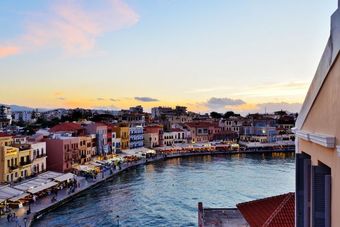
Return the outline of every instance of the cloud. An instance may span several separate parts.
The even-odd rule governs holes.
[[[218,109],[223,108],[225,108],[227,106],[237,106],[245,104],[245,102],[243,100],[239,99],[223,98],[220,98],[212,97],[204,104],[211,109],[218,108]]]
[[[56,48],[61,49],[67,54],[75,55],[85,53],[95,49],[96,45],[96,40],[105,33],[112,32],[131,26],[137,23],[139,19],[139,15],[122,0],[98,0],[95,5],[91,5],[91,0],[76,1],[72,0],[53,0],[49,9],[43,13],[37,12],[29,13],[30,17],[26,20],[24,33],[13,41],[8,43],[12,45],[3,47],[0,42],[0,57],[4,57],[23,52],[35,51],[36,49],[51,48]]]
[[[67,99],[64,97],[59,97],[56,99],[64,101],[65,100]]]
[[[104,101],[106,99],[102,98],[97,98],[97,101]]]
[[[160,101],[158,99],[147,97],[135,97],[135,100],[143,102],[155,102]]]
[[[110,101],[114,102],[119,101],[119,99],[110,98]]]
[[[20,48],[16,46],[12,45],[1,45],[0,48],[0,58],[2,58],[17,54],[20,52]]]

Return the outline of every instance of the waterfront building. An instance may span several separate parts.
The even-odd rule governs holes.
[[[91,136],[80,136],[82,137],[78,137],[79,143],[79,148],[80,164],[84,164],[87,162],[91,161],[93,155],[92,138]]]
[[[160,147],[158,146],[163,146],[163,127],[160,125],[151,125],[144,127],[144,143],[145,147],[149,148]]]
[[[276,119],[273,118],[267,115],[255,114],[251,114],[247,116],[243,125],[243,132],[241,135],[241,139],[244,141],[255,141],[260,137],[266,137],[266,142],[270,143],[275,142],[275,138],[278,133],[276,126]]]
[[[0,182],[5,182],[9,183],[14,182],[20,179],[24,179],[32,174],[31,168],[32,164],[30,156],[31,154],[31,150],[29,145],[18,145],[14,147],[15,145],[10,147],[8,146],[0,146],[0,178],[1,176]]]
[[[163,135],[163,142],[164,146],[173,146],[175,142],[175,140],[174,136],[175,136],[173,132],[164,132]]]
[[[188,129],[190,130],[191,137],[189,142],[194,143],[201,143],[208,142],[213,140],[214,134],[220,133],[221,132],[221,128],[219,127],[217,122],[201,121],[193,121],[195,122],[190,122],[185,124]]]
[[[340,60],[339,56],[340,44],[340,11],[339,6],[331,18],[331,34],[315,75],[299,114],[294,131],[296,135],[296,226],[339,226],[340,220],[340,197],[336,195],[340,190],[340,175],[339,171],[340,165],[340,130],[340,120],[339,116],[340,104]]]
[[[68,172],[72,170],[72,165],[80,163],[79,148],[79,137],[67,137],[58,135],[54,135],[54,137],[46,139],[47,159],[47,169],[52,171],[61,172]]]
[[[130,149],[140,148],[144,146],[144,131],[143,126],[137,126],[133,127],[130,127],[129,129],[130,143],[129,145]]]
[[[121,124],[121,125],[113,127],[112,130],[116,133],[116,137],[121,139],[121,150],[124,150],[129,149],[130,145],[130,130],[128,126],[124,124]]]
[[[119,138],[118,139],[117,134],[116,132],[112,132],[112,148],[111,148],[113,153],[116,154],[121,153],[121,138]]]
[[[16,181],[19,177],[18,157],[19,149],[17,148],[5,146],[0,146],[0,183],[8,182],[12,182]]]
[[[86,133],[89,134],[95,134],[96,136],[96,143],[97,155],[105,155],[109,153],[109,146],[107,140],[107,134],[108,128],[105,124],[101,123],[96,123],[90,122],[89,124],[85,125]]]
[[[46,171],[47,158],[46,151],[46,142],[28,142],[29,146],[30,144],[31,150],[30,159],[32,160],[32,164],[31,169],[32,175],[35,175],[40,173]]]
[[[173,135],[174,139],[174,143],[177,144],[182,144],[187,143],[189,135],[190,134],[189,131],[179,128],[172,128],[171,131]]]

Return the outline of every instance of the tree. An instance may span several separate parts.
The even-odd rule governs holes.
[[[232,111],[228,111],[222,116],[226,119],[227,119],[233,116],[240,116],[240,114],[236,114]]]
[[[220,113],[216,112],[211,112],[210,115],[211,118],[216,119],[220,119],[224,116]]]

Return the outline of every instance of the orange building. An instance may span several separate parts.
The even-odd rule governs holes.
[[[310,87],[298,118],[294,130],[296,134],[296,222],[296,226],[323,226],[327,227],[340,225],[340,196],[336,196],[340,189],[340,97],[340,60],[339,56],[340,42],[340,11],[338,8],[331,18],[331,34],[315,76]]]

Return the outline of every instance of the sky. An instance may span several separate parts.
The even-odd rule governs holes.
[[[214,111],[224,112],[230,110],[243,113],[271,111],[286,109],[292,112],[299,111],[329,36],[330,24],[330,17],[337,7],[337,0],[279,0],[275,1],[259,0],[69,0],[38,0],[32,1],[10,0],[1,0],[0,7],[0,103],[43,108],[75,107],[110,109],[119,109],[142,104],[147,110],[155,106],[167,106],[186,105],[191,111],[204,112]]]

